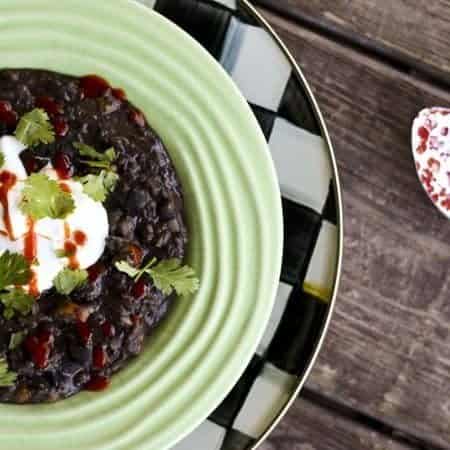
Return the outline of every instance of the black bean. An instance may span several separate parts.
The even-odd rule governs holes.
[[[166,230],[162,232],[158,238],[155,244],[156,247],[161,248],[167,245],[171,237],[171,233],[167,230]]]
[[[120,220],[122,216],[122,212],[119,210],[113,210],[108,212],[108,217],[110,226],[116,226]]]
[[[74,386],[78,388],[82,386],[90,379],[90,375],[86,372],[83,371],[79,372],[74,376],[73,381]]]
[[[121,236],[128,239],[132,239],[136,227],[137,219],[138,218],[134,217],[127,216],[123,218],[122,218],[118,225],[118,230]]]
[[[130,353],[136,355],[140,353],[141,351],[144,339],[144,331],[142,327],[140,327],[132,333],[128,338],[126,343],[127,349]]]
[[[74,361],[78,362],[84,366],[88,366],[91,361],[92,357],[92,349],[81,344],[75,343],[71,343],[69,346],[69,353],[71,357]]]
[[[169,200],[168,200],[161,205],[159,209],[159,214],[162,220],[166,220],[174,218],[176,215],[177,210],[176,209],[174,203]]]
[[[171,232],[176,233],[180,232],[181,230],[181,226],[178,220],[177,219],[173,219],[168,222],[168,226]]]
[[[73,101],[77,98],[78,94],[78,87],[76,83],[72,82],[65,84],[63,89],[62,90],[62,94],[64,101],[68,102],[72,102]]]
[[[74,362],[66,361],[62,363],[61,368],[61,372],[64,377],[73,378],[78,373],[83,370],[83,366]]]
[[[18,102],[23,109],[28,110],[33,108],[34,102],[34,98],[29,89],[26,85],[20,85],[17,93],[18,97]]]
[[[162,182],[161,178],[158,176],[156,177],[152,177],[148,178],[147,184],[153,197],[158,197],[162,189]]]
[[[150,223],[146,223],[148,224],[143,224],[140,228],[139,233],[140,231],[140,237],[143,242],[150,245],[154,238],[154,228],[152,224]]]
[[[141,190],[134,190],[129,193],[127,200],[127,208],[130,213],[134,214],[138,214],[140,210],[144,208],[151,199],[150,195],[147,191]]]

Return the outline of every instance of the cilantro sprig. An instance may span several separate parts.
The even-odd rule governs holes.
[[[78,150],[81,155],[91,159],[92,160],[81,160],[81,162],[92,167],[100,168],[108,170],[113,170],[112,165],[116,159],[116,153],[114,148],[112,147],[108,149],[103,153],[98,152],[95,148],[83,143],[77,142],[72,145]]]
[[[55,136],[54,129],[50,121],[48,114],[42,109],[36,108],[22,116],[15,131],[16,138],[28,147],[33,147],[39,144],[52,144],[55,140]]]
[[[119,179],[119,177],[115,172],[103,170],[97,175],[91,174],[78,178],[78,181],[83,185],[83,189],[84,193],[91,197],[95,201],[104,202],[109,194],[113,192]]]
[[[193,269],[186,265],[183,266],[181,260],[175,258],[162,261],[158,263],[156,258],[152,258],[143,268],[139,269],[132,266],[125,261],[117,262],[115,266],[120,271],[125,273],[136,281],[146,274],[151,277],[156,288],[162,291],[164,295],[170,295],[174,291],[179,295],[186,295],[196,292],[199,288],[199,281],[196,277]]]
[[[36,220],[42,219],[48,217],[55,219],[64,219],[75,210],[75,204],[71,194],[62,190],[59,185],[55,180],[51,180],[47,175],[40,173],[34,173],[26,179],[23,191],[23,197],[20,206],[22,212]]]
[[[68,295],[72,293],[75,289],[83,285],[87,281],[88,277],[88,272],[85,270],[74,270],[66,268],[59,272],[53,282],[56,289],[60,294],[64,295]]]
[[[0,301],[4,306],[3,313],[4,317],[9,320],[18,313],[25,316],[31,312],[34,301],[34,298],[19,287],[28,283],[32,275],[29,262],[22,255],[5,251],[0,257]]]
[[[3,358],[1,358],[0,361],[0,387],[8,387],[14,385],[15,382],[17,378],[17,374],[14,372],[10,371],[8,365],[7,361]]]
[[[11,286],[24,285],[28,283],[32,275],[28,261],[20,254],[5,251],[0,257],[0,291],[5,289]]]
[[[20,314],[24,316],[28,315],[32,310],[33,305],[35,301],[35,298],[20,288],[13,288],[1,293],[0,294],[0,301],[4,307],[3,316],[8,320],[12,319],[16,314]]]
[[[112,147],[108,149],[103,153],[99,152],[93,147],[83,143],[77,142],[73,145],[81,155],[91,159],[82,159],[80,162],[89,166],[94,169],[98,169],[98,172],[81,177],[77,179],[83,186],[84,192],[94,200],[100,202],[104,202],[109,194],[113,192],[119,179],[114,164],[117,157],[115,149]]]

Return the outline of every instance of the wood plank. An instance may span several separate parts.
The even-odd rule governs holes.
[[[394,0],[390,1],[366,0],[256,0],[257,4],[296,18],[303,23],[326,30],[343,39],[348,40],[398,61],[423,73],[438,78],[443,82],[450,83],[449,75],[450,67],[450,0]]]
[[[280,425],[274,431],[268,440],[258,450],[382,450],[410,450],[414,448],[401,443],[343,417],[337,415],[332,412],[306,400],[298,400],[294,405]]]
[[[450,94],[399,72],[361,54],[275,16],[266,14],[302,66],[315,92],[329,127],[339,163],[345,200],[345,255],[342,284],[335,314],[326,343],[309,383],[309,388],[377,419],[437,447],[450,448],[450,224],[431,204],[417,181],[410,148],[410,126],[415,115],[424,105],[450,105]]]

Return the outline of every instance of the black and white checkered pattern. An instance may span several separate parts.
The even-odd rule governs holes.
[[[292,395],[309,363],[328,312],[328,302],[334,285],[338,247],[337,212],[333,186],[333,176],[329,150],[323,138],[312,106],[288,59],[271,36],[238,0],[140,0],[177,24],[197,40],[219,61],[235,82],[250,105],[267,139],[279,176],[283,199],[285,240],[282,273],[272,317],[253,359],[238,383],[207,421],[173,450],[245,450],[261,437]]]

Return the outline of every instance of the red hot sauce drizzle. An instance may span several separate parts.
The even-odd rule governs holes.
[[[80,86],[82,93],[83,98],[96,98],[104,96],[111,87],[109,83],[104,79],[96,75],[89,75],[82,78],[80,82]]]
[[[54,97],[45,96],[41,96],[36,99],[36,106],[43,109],[47,112],[51,119],[54,127],[55,133],[57,136],[62,137],[66,136],[69,131],[69,125],[65,118],[61,115],[65,112],[64,111],[63,105],[55,101]]]
[[[55,169],[60,180],[66,180],[70,179],[73,175],[74,169],[71,157],[68,154],[61,151],[58,151],[54,157],[53,161],[53,165]]]
[[[64,227],[65,240],[64,247],[65,252],[69,260],[69,268],[76,271],[80,266],[79,262],[77,258],[77,251],[79,246],[85,245],[87,241],[87,237],[85,233],[79,230],[75,230],[72,234],[69,223],[65,222]]]
[[[37,98],[35,103],[37,107],[42,109],[46,111],[50,116],[55,116],[59,114],[63,114],[64,110],[63,106],[61,104],[57,103],[53,97],[47,96],[42,96]]]
[[[16,175],[8,171],[2,171],[0,174],[0,203],[3,207],[3,219],[5,226],[7,234],[11,240],[15,239],[14,237],[10,215],[9,208],[9,204],[8,195],[9,191],[13,188],[17,181]]]
[[[34,229],[35,225],[34,221],[30,217],[26,220],[28,220],[28,230],[25,236],[24,241],[24,256],[27,261],[31,264],[36,260],[37,254],[37,236]],[[29,284],[29,290],[30,294],[36,297],[39,295],[38,282],[37,274],[32,270],[32,275]]]
[[[29,285],[29,293],[31,296],[38,297],[40,292],[39,291],[38,284],[38,280],[36,272],[32,271],[31,280],[30,278]]]
[[[8,126],[8,127],[13,128],[17,125],[18,119],[18,114],[14,111],[10,102],[6,101],[0,101],[0,122],[2,122]]]
[[[37,255],[37,237],[34,229],[35,223],[30,217],[27,219],[28,223],[28,230],[25,236],[24,243],[24,257],[29,263],[33,263]]]
[[[77,257],[77,246],[71,239],[71,233],[70,226],[66,221],[64,224],[65,237],[64,250],[69,261],[69,269],[75,270],[79,268],[79,263]]]
[[[70,187],[67,183],[60,183],[59,185],[62,191],[70,194],[72,191]]]
[[[126,94],[124,90],[120,88],[113,88],[112,90],[112,94],[116,99],[124,101],[125,99],[126,101]]]
[[[48,366],[49,362],[50,355],[53,347],[54,341],[54,337],[49,331],[45,330],[40,330],[36,335],[30,335],[25,339],[24,344],[25,348],[31,356],[34,363],[36,367],[40,369],[44,369]]]
[[[96,375],[95,374],[85,386],[87,390],[96,392],[97,391],[103,391],[103,390],[107,389],[110,384],[110,382],[107,377]]]
[[[70,127],[67,121],[62,117],[57,117],[53,119],[53,127],[54,125],[55,134],[59,137],[63,137],[67,135],[70,129]]]
[[[78,246],[83,246],[86,244],[87,238],[87,237],[85,233],[79,230],[77,230],[73,233],[73,237],[75,242]]]
[[[108,81],[101,77],[97,75],[87,75],[80,80],[80,86],[82,94],[82,98],[96,98],[104,96],[109,90],[112,96],[119,100],[123,101],[127,98],[126,94],[124,90],[120,88],[112,88]]]

